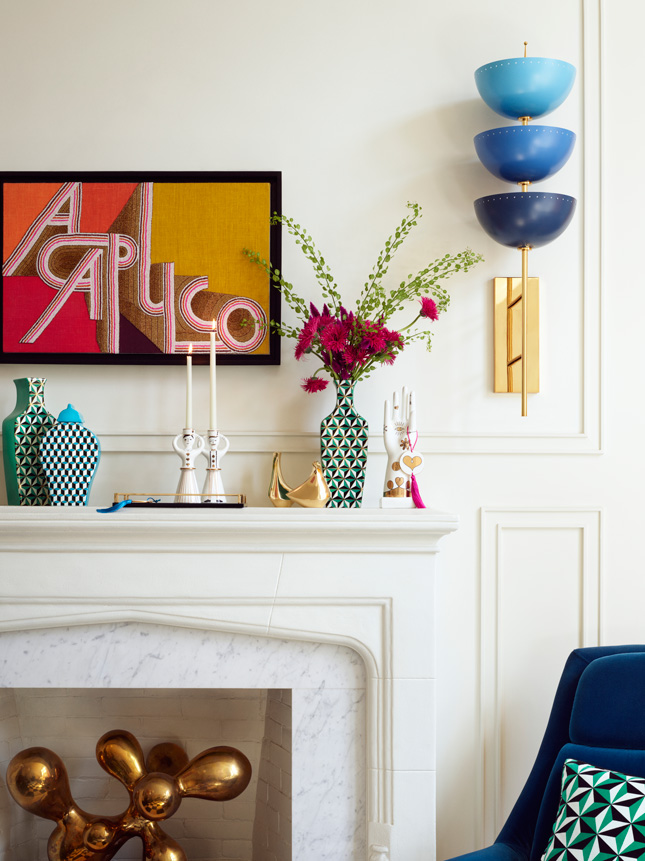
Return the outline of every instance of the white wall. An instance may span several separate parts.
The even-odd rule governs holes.
[[[113,0],[109,5],[76,1],[24,0],[4,7],[1,167],[14,170],[83,169],[282,169],[284,211],[297,217],[314,235],[351,304],[387,235],[403,216],[408,198],[424,206],[424,219],[392,267],[392,282],[437,256],[471,246],[487,258],[472,274],[451,283],[453,306],[437,325],[432,355],[417,348],[358,387],[357,404],[373,428],[366,505],[377,505],[383,460],[379,431],[384,397],[404,383],[418,390],[422,450],[429,456],[420,484],[427,505],[461,514],[462,530],[445,542],[439,604],[438,858],[469,850],[493,834],[529,767],[561,663],[569,649],[583,643],[645,640],[639,536],[644,497],[641,328],[645,307],[640,261],[643,122],[634,95],[642,79],[640,57],[645,8],[632,0],[545,0],[541,3],[416,0],[329,0],[322,5],[289,0],[224,2],[217,0]],[[501,187],[476,161],[471,136],[502,123],[477,97],[472,71],[489,60],[518,55],[526,38],[530,53],[568,59],[580,69],[573,94],[547,122],[573,128],[580,138],[571,163],[543,187],[580,197],[578,215],[558,242],[531,255],[531,270],[542,280],[542,393],[529,398],[529,417],[521,420],[518,397],[492,395],[492,277],[519,273],[519,256],[493,244],[476,224],[471,200]],[[91,501],[107,504],[115,490],[174,490],[178,464],[168,442],[182,425],[183,375],[180,368],[39,367],[29,364],[0,368],[0,414],[13,408],[13,377],[46,375],[49,407],[56,414],[70,399],[102,439],[104,454]],[[245,491],[252,505],[263,505],[273,447],[284,449],[286,480],[302,480],[314,456],[316,426],[332,405],[331,393],[308,397],[297,386],[306,371],[286,351],[280,368],[222,368],[219,415],[234,450],[225,460],[227,489]],[[315,298],[307,266],[285,236],[283,269],[307,297]],[[197,368],[196,389],[206,394],[206,370]],[[481,768],[483,745],[489,767]]]

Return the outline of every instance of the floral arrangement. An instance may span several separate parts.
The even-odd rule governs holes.
[[[382,283],[394,254],[421,216],[421,207],[415,203],[407,203],[411,211],[387,240],[362,290],[354,311],[348,311],[343,305],[339,289],[327,265],[307,231],[289,217],[273,214],[271,224],[284,224],[312,265],[321,289],[324,304],[321,311],[312,303],[308,306],[282,274],[256,252],[244,248],[246,256],[266,271],[291,308],[301,320],[301,326],[297,327],[271,321],[271,327],[282,336],[296,339],[295,356],[298,360],[313,353],[323,363],[312,375],[303,380],[302,387],[307,393],[325,390],[329,381],[319,375],[326,372],[335,382],[350,380],[354,382],[369,376],[377,365],[392,364],[405,346],[423,339],[429,352],[431,348],[431,332],[424,328],[415,328],[418,324],[436,320],[449,304],[450,296],[439,282],[460,271],[466,272],[484,258],[468,249],[453,256],[446,254],[388,291]],[[412,322],[396,331],[386,326],[389,317],[402,310],[410,300],[418,300]]]

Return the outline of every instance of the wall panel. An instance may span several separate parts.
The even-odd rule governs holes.
[[[483,830],[487,842],[495,837],[513,805],[529,773],[546,724],[556,686],[566,656],[573,648],[599,644],[599,593],[601,566],[601,512],[596,509],[508,509],[482,509],[481,580],[481,737],[483,805]]]

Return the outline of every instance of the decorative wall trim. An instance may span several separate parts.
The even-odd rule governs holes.
[[[492,843],[503,823],[501,810],[503,734],[504,718],[500,705],[504,694],[501,666],[500,635],[504,622],[514,614],[530,613],[531,595],[526,595],[525,606],[509,606],[503,595],[503,580],[513,575],[505,569],[505,540],[511,530],[554,532],[561,530],[575,530],[580,532],[580,571],[572,572],[570,587],[574,585],[578,600],[570,609],[571,630],[579,632],[569,648],[598,645],[600,640],[600,592],[602,576],[602,509],[571,506],[564,508],[481,508],[481,612],[480,616],[481,646],[479,738],[479,820],[477,829],[482,846]],[[567,655],[562,654],[562,666]]]
[[[602,320],[603,286],[601,255],[603,236],[602,201],[602,133],[601,122],[603,91],[602,72],[602,18],[603,0],[579,0],[580,27],[582,43],[581,62],[578,79],[581,93],[581,110],[579,143],[582,175],[578,211],[582,232],[579,288],[581,292],[581,377],[572,396],[579,397],[581,424],[578,432],[532,433],[529,426],[521,432],[470,433],[447,430],[421,433],[419,443],[425,452],[439,454],[602,454],[603,382]],[[317,432],[268,432],[226,431],[232,443],[230,457],[238,454],[283,452],[314,453],[319,450],[319,438]],[[97,432],[104,452],[133,453],[147,452],[160,453],[169,452],[169,441],[177,431],[172,429],[161,433],[103,431],[99,428]],[[369,452],[378,454],[384,451],[382,437],[379,431],[370,435]]]
[[[588,434],[528,433],[519,435],[511,433],[497,433],[483,434],[455,433],[445,432],[419,434],[419,444],[424,452],[432,454],[484,454],[488,453],[519,454],[602,454],[596,437]],[[318,432],[286,432],[276,431],[256,432],[235,430],[226,432],[232,446],[228,457],[250,454],[271,454],[276,451],[317,455],[320,450],[320,437]],[[175,434],[171,431],[155,433],[139,432],[103,432],[95,431],[101,442],[102,451],[106,453],[133,454],[149,453],[173,455],[170,443]],[[369,434],[369,454],[385,454],[382,433]],[[594,400],[590,397],[587,404]]]
[[[441,429],[436,432],[421,433],[419,443],[425,452],[439,454],[602,454],[602,303],[603,299],[601,253],[603,239],[602,202],[602,145],[601,118],[603,89],[601,77],[601,22],[602,0],[579,0],[582,47],[582,60],[578,78],[582,101],[579,142],[582,175],[578,211],[582,232],[579,283],[574,286],[581,291],[581,373],[571,397],[579,398],[581,421],[578,432],[532,433],[529,425],[520,432],[471,433]],[[317,432],[274,432],[226,431],[232,443],[230,457],[252,453],[270,454],[274,451],[309,453],[318,451],[319,441]],[[176,434],[176,428],[154,433],[113,431],[100,428],[95,429],[105,453],[170,453],[169,442]],[[370,435],[369,450],[373,453],[384,452],[381,432]]]

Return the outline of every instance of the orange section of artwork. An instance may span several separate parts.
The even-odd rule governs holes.
[[[4,198],[3,215],[4,219],[3,232],[3,261],[7,259],[22,239],[27,230],[35,219],[49,202],[61,186],[61,183],[5,183],[3,192]]]

